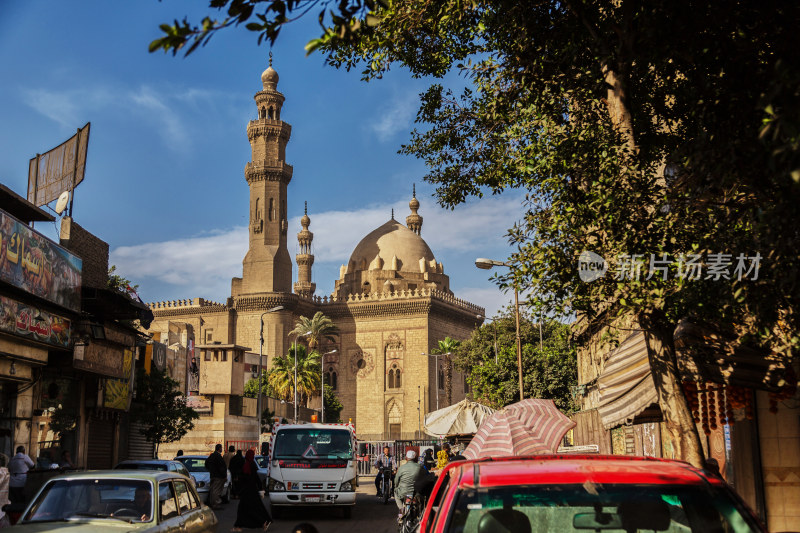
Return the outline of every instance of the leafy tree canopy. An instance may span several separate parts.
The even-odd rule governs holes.
[[[325,316],[322,312],[316,312],[312,318],[301,316],[298,320],[294,328],[289,334],[290,336],[295,335],[302,337],[307,342],[308,346],[312,351],[317,349],[321,342],[326,341],[330,343],[334,343],[339,332],[338,328],[329,317]]]
[[[131,420],[142,424],[144,429],[140,430],[147,440],[156,444],[156,454],[160,444],[178,441],[189,431],[195,427],[193,421],[199,417],[194,410],[186,406],[185,398],[179,390],[179,384],[165,373],[153,367],[149,375],[142,369],[137,370],[136,383],[136,397],[131,406],[130,414]]]
[[[458,369],[467,372],[472,395],[476,401],[497,409],[519,401],[519,386],[516,349],[516,325],[513,311],[508,309],[500,316],[476,329],[470,339],[462,343],[455,353],[455,364]],[[543,324],[542,345],[540,349],[538,325],[522,314],[520,321],[520,334],[522,343],[523,383],[525,397],[552,399],[560,410],[568,414],[578,409],[572,393],[577,383],[577,357],[575,348],[570,344],[570,326],[551,320]]]
[[[334,423],[341,422],[340,416],[343,406],[338,398],[336,392],[329,387],[326,387],[324,393],[324,402],[323,406],[325,415],[324,419],[326,423]]]
[[[227,11],[227,20],[161,26],[166,35],[150,47],[176,50],[191,40],[188,54],[220,28],[243,23],[263,39],[274,40],[282,25],[308,12],[319,13],[322,35],[309,43],[308,50],[320,49],[331,66],[362,69],[364,79],[375,79],[398,63],[415,75],[440,77],[456,71],[469,85],[458,95],[436,82],[422,95],[416,130],[402,152],[424,159],[439,202],[450,209],[471,197],[520,187],[527,191],[523,218],[508,234],[517,248],[503,283],[533,289],[536,304],[549,313],[606,322],[617,316],[633,316],[646,331],[661,406],[678,455],[699,465],[703,454],[679,381],[673,335],[677,321],[687,318],[708,323],[744,344],[788,361],[799,347],[800,257],[797,253],[800,190],[800,63],[796,35],[800,3],[747,0],[731,3],[700,3],[678,0],[601,2],[596,0],[483,0],[311,1],[211,0],[210,7]],[[581,252],[591,250],[611,262],[611,272],[590,283],[579,278],[577,265]],[[696,279],[679,274],[689,254],[699,255],[703,274]],[[713,254],[728,265],[723,276],[708,273]],[[760,260],[758,275],[736,276],[739,260],[748,268]],[[653,258],[664,261],[665,271],[651,270]]]
[[[289,352],[286,356],[278,356],[273,359],[273,365],[269,373],[269,383],[277,396],[287,401],[293,401],[294,397],[295,369],[295,361],[297,361],[296,367],[297,373],[297,386],[298,400],[302,401],[319,392],[321,387],[320,355],[315,352],[308,353],[305,346],[297,345],[297,357],[295,358],[295,346],[290,347]]]

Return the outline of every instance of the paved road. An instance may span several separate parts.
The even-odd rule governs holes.
[[[362,478],[357,493],[357,502],[350,519],[343,519],[341,509],[323,508],[301,508],[284,511],[280,518],[275,520],[270,528],[269,533],[288,533],[294,525],[303,522],[310,522],[318,529],[319,533],[349,533],[355,531],[364,531],[370,533],[397,533],[396,519],[397,515],[397,508],[392,500],[386,506],[375,498],[374,489],[372,478]],[[223,509],[216,512],[219,522],[218,533],[228,533],[235,522],[238,500],[233,500],[228,504],[223,504]],[[245,531],[259,531],[253,529]]]

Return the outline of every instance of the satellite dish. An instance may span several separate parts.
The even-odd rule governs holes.
[[[69,191],[64,191],[57,200],[55,208],[55,212],[59,215],[64,211],[70,199],[70,195]]]

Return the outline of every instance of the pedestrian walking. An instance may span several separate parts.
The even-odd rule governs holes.
[[[227,468],[224,460],[222,456],[222,444],[217,444],[213,453],[206,459],[205,466],[209,473],[210,477],[209,499],[208,504],[211,508],[217,510],[221,508],[221,496],[227,477]]]
[[[8,469],[10,474],[9,489],[9,498],[11,502],[15,503],[19,502],[24,504],[25,500],[24,488],[27,481],[27,471],[34,467],[34,463],[30,457],[24,453],[24,446],[18,446],[16,450],[16,454],[10,459]]]
[[[240,479],[245,462],[245,458],[242,454],[242,450],[237,450],[236,455],[231,459],[229,467],[231,474],[233,487],[232,490],[233,495],[238,498],[241,491],[240,488]]]
[[[262,528],[265,532],[272,522],[272,518],[264,505],[260,492],[262,489],[260,480],[258,476],[258,467],[254,459],[255,453],[252,449],[247,451],[240,478],[240,494],[236,520],[232,531],[236,532],[246,528]]]
[[[229,445],[227,453],[224,454],[223,458],[228,469],[230,468],[230,462],[233,457],[234,457],[235,453],[235,448],[233,445]]]

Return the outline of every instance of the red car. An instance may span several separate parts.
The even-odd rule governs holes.
[[[683,462],[643,457],[589,455],[546,455],[520,458],[515,457],[453,462],[442,472],[431,494],[420,524],[419,533],[439,533],[620,532],[649,531],[692,532],[767,532],[754,515],[721,478]]]

